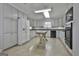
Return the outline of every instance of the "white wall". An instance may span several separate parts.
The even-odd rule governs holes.
[[[19,11],[21,14],[21,16],[25,19],[23,20],[28,20],[27,19],[26,15],[14,7],[8,4],[0,4],[0,50],[2,50],[13,46],[17,44],[18,42],[18,21],[17,17],[19,16]],[[27,34],[26,36],[25,34],[26,38],[24,39],[27,39]],[[24,19],[20,19],[22,20]],[[25,15],[25,16],[24,17],[24,15]],[[27,26],[26,25],[26,27],[27,27]],[[27,31],[27,30],[26,29],[26,31]]]
[[[42,26],[43,26],[45,22],[48,22],[46,21],[51,22],[52,26],[62,26],[63,24],[63,18],[62,17],[58,19],[44,19],[34,20],[30,20],[31,24],[30,22],[31,26],[37,26],[35,27]]]
[[[3,4],[3,49],[5,49],[17,44],[17,10],[8,4]]]
[[[17,17],[16,19],[17,14],[17,10],[11,6],[7,4],[0,4],[0,49],[5,49],[14,45],[17,44]]]
[[[4,47],[2,46],[3,40],[2,42],[3,38],[3,33],[2,35],[3,31],[3,16],[2,11],[3,13],[3,6],[2,8],[3,4],[0,4],[0,50]]]
[[[74,17],[73,30],[73,55],[79,56],[79,4],[74,4]]]

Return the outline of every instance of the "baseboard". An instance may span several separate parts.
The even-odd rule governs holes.
[[[35,35],[34,37],[30,38],[31,39],[25,42],[26,43],[18,44],[20,46],[30,42],[32,39],[36,37]]]
[[[19,46],[23,45],[29,42],[30,40],[31,42],[31,39],[21,44],[18,43],[18,47]]]
[[[3,51],[7,50],[18,45],[19,44],[16,44],[8,48],[1,50]]]

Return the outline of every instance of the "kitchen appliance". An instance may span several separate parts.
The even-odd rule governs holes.
[[[72,21],[73,19],[73,7],[72,7],[67,11],[66,16],[66,22]]]
[[[73,7],[72,7],[67,11],[66,16],[66,20],[65,33],[65,42],[70,48],[71,50],[72,48],[72,40],[73,42],[72,37],[73,32],[72,34],[72,32],[73,28],[72,30],[73,24]]]
[[[70,48],[71,50],[72,48],[72,23],[68,24],[67,24],[65,28],[65,42]]]
[[[50,36],[51,34],[51,38],[56,38],[56,31],[51,31]]]

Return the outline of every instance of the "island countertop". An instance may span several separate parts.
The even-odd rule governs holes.
[[[65,28],[66,27],[57,27],[53,28],[33,28],[29,30],[63,30],[64,32]]]

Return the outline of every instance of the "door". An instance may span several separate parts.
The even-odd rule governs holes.
[[[66,27],[65,34],[65,41],[68,46],[72,49],[72,40],[73,42],[72,33],[73,35],[72,29],[73,27],[71,22],[70,25],[69,23]]]
[[[27,35],[26,30],[26,26],[27,18],[26,20],[23,16],[23,13],[20,13],[19,11],[19,15],[18,24],[18,44],[21,45],[27,41]]]
[[[25,43],[27,41],[27,37],[25,36],[27,36],[26,29],[26,19],[22,19],[22,29],[21,27],[22,31],[22,43]]]

